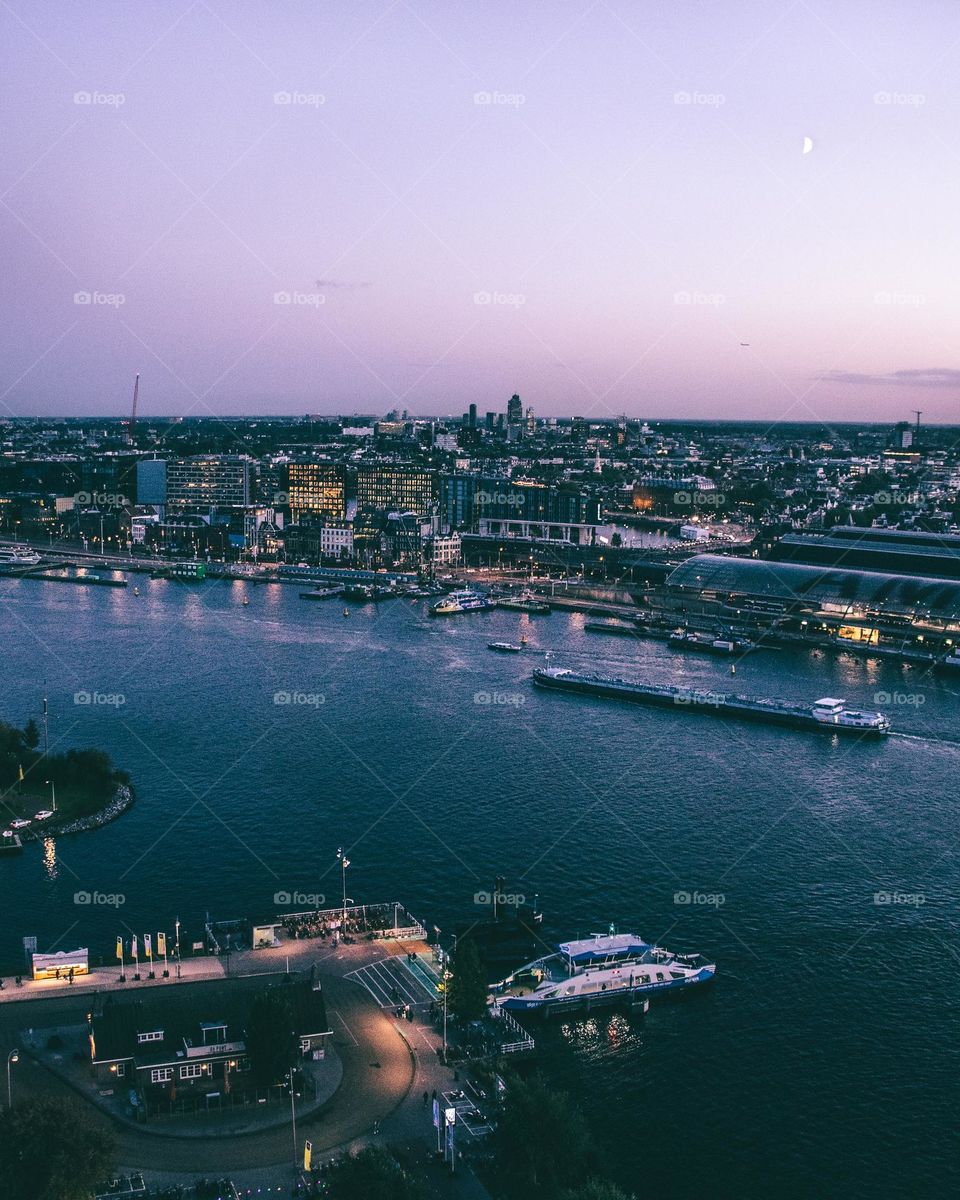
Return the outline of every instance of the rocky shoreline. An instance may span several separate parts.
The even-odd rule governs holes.
[[[51,821],[44,827],[44,836],[57,836],[78,833],[102,827],[119,817],[133,805],[135,797],[132,785],[119,784],[110,800],[103,808],[88,816],[60,824]]]

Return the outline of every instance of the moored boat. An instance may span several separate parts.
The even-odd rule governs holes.
[[[522,653],[523,645],[504,642],[493,642],[488,644],[488,649],[502,653]]]
[[[550,605],[538,597],[529,589],[525,589],[514,595],[502,596],[498,601],[499,607],[511,610],[520,611],[532,614],[546,614],[550,612]]]
[[[481,593],[471,589],[459,589],[450,593],[431,607],[429,611],[432,616],[452,615],[462,613],[490,609],[496,606],[498,602],[493,600]]]
[[[642,1002],[652,994],[677,991],[710,982],[716,974],[716,965],[699,954],[677,954],[647,942],[637,935],[610,932],[559,944],[556,952],[524,965],[493,987],[491,1003],[495,1009],[517,1012],[548,1012],[617,1004]]]

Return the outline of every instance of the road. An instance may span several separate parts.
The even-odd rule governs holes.
[[[324,994],[335,1047],[343,1063],[343,1079],[337,1092],[318,1112],[297,1122],[298,1140],[309,1136],[317,1156],[360,1137],[396,1110],[408,1095],[414,1078],[415,1060],[399,1031],[400,1023],[384,1015],[365,989],[332,973],[323,977]],[[234,1138],[157,1136],[114,1121],[93,1105],[85,1105],[93,1121],[111,1129],[117,1144],[117,1161],[153,1171],[171,1171],[211,1175],[292,1162],[293,1148],[290,1127],[283,1126]],[[18,1046],[20,1031],[31,1026],[40,1028],[83,1021],[90,997],[61,995],[0,1005],[0,1053],[4,1061],[10,1050]],[[12,1069],[14,1101],[38,1096],[77,1098],[71,1088],[23,1053]],[[221,980],[188,984],[200,994],[212,988],[222,991]],[[168,1135],[174,1123],[159,1122],[157,1127]],[[235,980],[236,986],[254,986],[253,981]]]

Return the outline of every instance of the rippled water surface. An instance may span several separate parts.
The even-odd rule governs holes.
[[[422,600],[363,607],[301,602],[295,587],[211,583],[196,587],[138,578],[139,591],[0,582],[0,717],[22,724],[49,695],[53,746],[102,745],[133,775],[139,800],[131,812],[106,829],[0,862],[0,954],[12,965],[24,934],[36,934],[43,945],[108,947],[118,928],[114,910],[75,905],[77,890],[124,894],[121,922],[139,932],[201,917],[270,913],[277,890],[340,894],[335,848],[350,845],[349,892],[360,901],[397,898],[441,929],[477,912],[472,896],[502,873],[516,893],[539,894],[550,936],[597,931],[612,921],[672,947],[704,951],[719,962],[718,981],[707,992],[655,1006],[642,1022],[610,1014],[548,1025],[540,1039],[550,1077],[575,1090],[596,1122],[612,1168],[638,1196],[656,1188],[668,1196],[921,1196],[956,1191],[960,1150],[956,1129],[960,976],[957,780],[960,763],[960,680],[937,680],[878,661],[787,651],[756,653],[731,678],[726,661],[672,652],[663,644],[585,633],[583,616],[492,613],[431,620]],[[552,662],[632,677],[811,700],[828,693],[873,707],[880,694],[900,736],[876,744],[532,690],[528,675],[549,650]],[[520,638],[530,639],[525,655],[493,655],[486,643]],[[121,695],[123,705],[75,704],[78,692]]]

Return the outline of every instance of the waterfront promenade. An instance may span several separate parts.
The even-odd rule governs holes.
[[[332,1049],[343,1071],[337,1088],[310,1111],[296,1115],[299,1152],[306,1137],[313,1143],[314,1163],[374,1141],[401,1144],[415,1164],[429,1161],[436,1134],[421,1095],[454,1087],[454,1072],[439,1062],[440,1040],[430,1025],[398,1017],[350,974],[384,971],[384,960],[403,962],[409,951],[428,961],[432,951],[422,942],[365,941],[335,948],[315,939],[284,942],[280,947],[232,953],[229,958],[198,958],[182,962],[179,980],[172,965],[170,977],[134,982],[128,965],[126,984],[119,983],[119,965],[96,969],[71,985],[63,981],[27,981],[18,989],[9,978],[0,994],[0,1052],[4,1057],[16,1048],[22,1052],[11,1074],[14,1101],[38,1096],[89,1097],[69,1081],[68,1072],[52,1072],[41,1054],[29,1053],[26,1030],[42,1031],[81,1024],[86,1008],[82,997],[100,994],[161,993],[168,989],[222,990],[231,981],[241,986],[257,977],[318,967],[332,1033]],[[140,1171],[157,1184],[191,1183],[199,1176],[228,1175],[250,1187],[295,1180],[294,1147],[288,1112],[279,1108],[256,1129],[205,1115],[158,1120],[145,1127],[90,1103],[91,1119],[109,1126],[117,1143],[120,1168]],[[436,1166],[439,1194],[482,1196],[468,1171],[454,1183]]]

